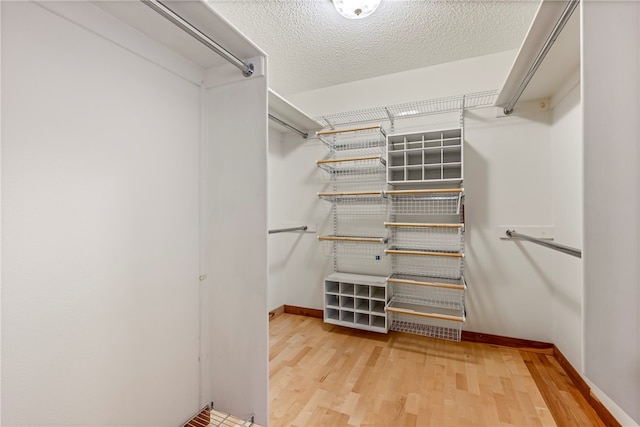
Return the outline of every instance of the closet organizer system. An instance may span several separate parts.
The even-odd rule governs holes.
[[[327,157],[316,162],[333,191],[319,193],[318,197],[330,204],[333,233],[317,236],[333,259],[334,272],[324,279],[324,321],[332,324],[385,333],[394,330],[457,341],[461,338],[462,325],[466,318],[465,301],[466,284],[463,273],[464,245],[464,110],[470,108],[492,105],[496,92],[484,92],[472,94],[316,118],[330,128],[316,133],[329,150]],[[456,122],[449,126],[421,131],[395,132],[397,121],[451,112]]]

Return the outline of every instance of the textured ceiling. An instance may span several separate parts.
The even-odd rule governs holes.
[[[538,7],[539,0],[383,0],[379,8],[370,16],[361,20],[349,20],[339,15],[330,0],[209,0],[210,5],[267,53],[269,62],[269,86],[278,93],[286,95],[378,76],[519,48]]]

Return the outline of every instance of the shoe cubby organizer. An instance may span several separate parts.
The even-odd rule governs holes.
[[[462,128],[432,131],[417,133],[389,135],[387,139],[387,181],[391,184],[413,182],[444,182],[448,181],[459,182],[463,181],[463,143]]]
[[[366,330],[386,333],[388,329],[385,309],[388,299],[386,281],[384,277],[343,273],[334,273],[324,279],[324,292],[325,298],[324,319],[326,323]]]

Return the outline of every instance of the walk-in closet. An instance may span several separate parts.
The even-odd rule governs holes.
[[[273,426],[638,425],[640,421],[640,127],[640,3],[604,0],[433,2],[374,0],[352,8],[346,0],[236,2],[221,0],[41,1],[0,1],[1,85],[1,425],[12,426]]]

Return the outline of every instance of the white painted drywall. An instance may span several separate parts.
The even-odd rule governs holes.
[[[582,86],[584,153],[584,275],[585,282],[584,307],[584,368],[586,376],[636,421],[640,421],[640,276],[639,270],[640,248],[640,176],[638,172],[640,163],[640,131],[638,121],[640,114],[640,24],[640,4],[636,2],[581,2],[582,22],[581,46],[582,60],[581,76]]]
[[[557,243],[581,249],[583,242],[583,182],[582,161],[583,157],[582,120],[580,97],[580,85],[578,81],[573,88],[555,107],[552,113],[551,142],[553,215],[554,223],[554,239]],[[558,252],[554,253],[552,266],[553,308],[554,327],[551,340],[578,371],[582,371],[583,318],[582,310],[583,304],[583,267],[581,259]]]
[[[206,148],[207,168],[205,207],[206,249],[204,268],[207,278],[204,284],[210,293],[210,370],[211,398],[215,408],[242,418],[255,414],[255,422],[261,425],[268,425],[268,321],[267,298],[268,269],[267,260],[267,186],[268,180],[267,157],[267,92],[266,77],[255,75],[249,79],[208,89],[206,116],[209,122],[209,135]]]
[[[517,51],[512,50],[424,68],[324,88],[307,92],[288,95],[287,99],[299,108],[312,116],[356,110],[415,101],[419,101],[486,90],[499,89],[505,80]]]
[[[31,2],[2,2],[2,232],[2,425],[140,425],[177,426],[198,410],[199,169],[200,95],[198,86],[91,31],[89,14],[79,23],[60,17]]]
[[[551,198],[551,164],[549,138],[550,128],[550,112],[525,115],[515,112],[513,116],[497,119],[493,108],[467,112],[465,123],[465,254],[465,275],[469,288],[466,300],[468,321],[464,326],[465,330],[550,342],[551,337],[552,313],[551,259],[553,254],[548,249],[528,243],[500,239],[498,229],[504,225],[517,229],[529,226],[547,226],[553,224]]]
[[[329,213],[329,204],[318,199],[317,192],[328,191],[327,183],[322,180],[322,173],[316,166],[315,161],[322,158],[328,153],[324,146],[318,139],[305,140],[294,134],[285,134],[270,150],[270,174],[274,179],[269,188],[269,196],[274,215],[270,219],[271,227],[280,227],[295,226],[299,224],[307,225],[309,229],[307,233],[284,233],[270,236],[269,256],[270,264],[270,286],[279,296],[280,300],[274,300],[271,310],[284,304],[312,308],[322,308],[323,296],[318,286],[324,277],[333,271],[333,264],[330,258],[326,256],[323,246],[317,239],[317,234],[330,234],[332,225]]]

